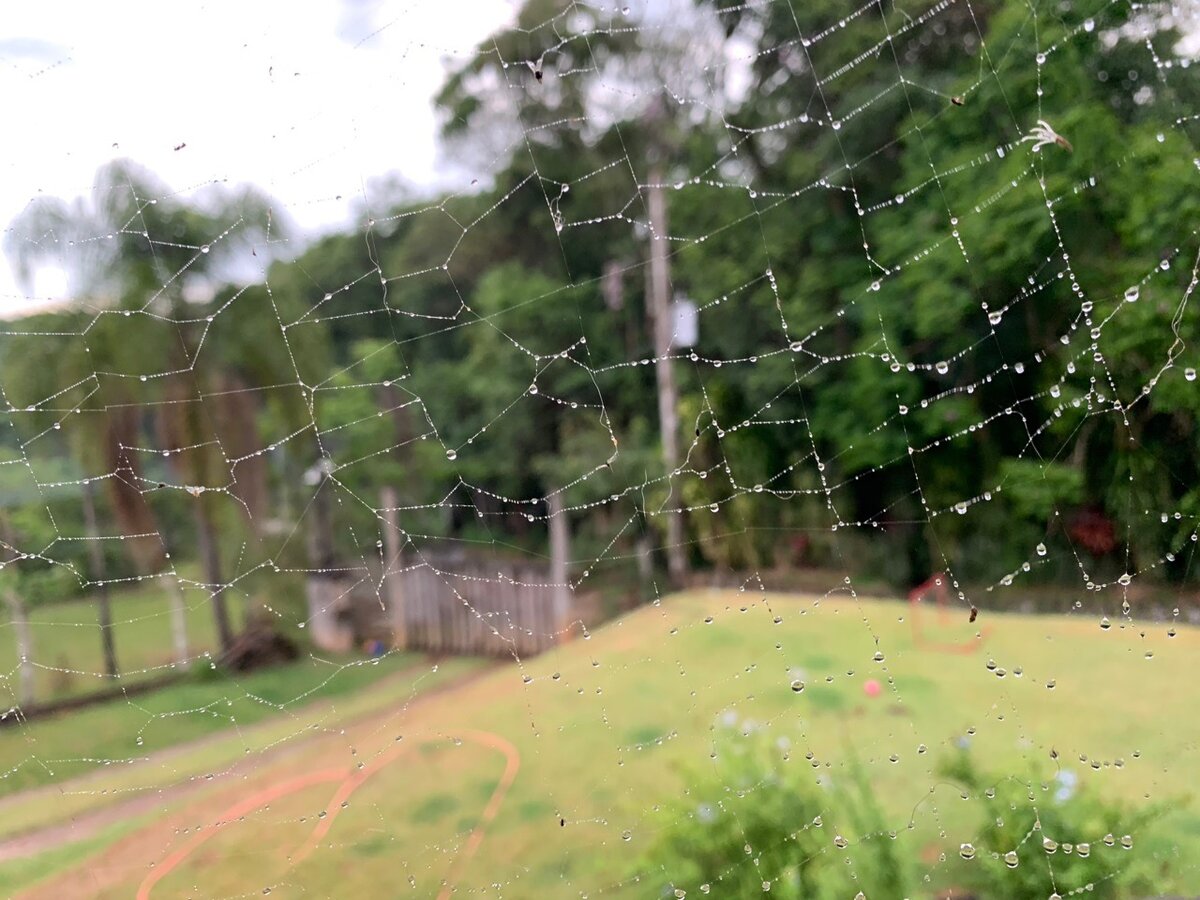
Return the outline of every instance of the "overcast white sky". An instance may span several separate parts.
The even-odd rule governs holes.
[[[446,180],[448,167],[435,158],[435,122],[429,100],[444,79],[444,58],[468,56],[479,41],[512,16],[519,0],[211,0],[183,3],[155,0],[77,1],[62,3],[7,3],[0,24],[0,91],[4,138],[0,143],[0,227],[4,227],[39,193],[71,198],[88,193],[96,169],[111,158],[129,157],[153,170],[173,189],[186,190],[220,178],[257,184],[275,196],[298,224],[311,230],[344,222],[368,180],[393,171],[415,186]],[[0,314],[64,290],[51,276],[39,280],[31,299],[17,287],[7,256],[0,264]]]

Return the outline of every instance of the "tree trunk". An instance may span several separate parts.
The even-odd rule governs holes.
[[[317,463],[306,476],[316,488],[310,507],[312,518],[307,535],[309,563],[310,568],[320,572],[334,567],[335,557],[333,526],[332,487],[329,478],[330,464],[325,459]]]
[[[97,612],[106,674],[114,679],[119,674],[112,623],[110,596],[107,584],[106,564],[98,530],[93,487],[86,478],[83,485],[82,500],[92,577],[97,585]]]
[[[650,244],[650,304],[653,314],[659,416],[663,454],[669,489],[673,488],[673,474],[679,465],[678,424],[678,398],[671,352],[673,326],[670,303],[671,295],[666,200],[662,185],[664,176],[661,166],[656,165],[650,168],[647,207],[651,227]],[[675,586],[680,586],[686,576],[687,568],[683,513],[676,499],[676,509],[667,512],[667,556],[669,577]],[[667,503],[672,503],[669,493]]]
[[[256,535],[260,535],[269,509],[268,463],[263,451],[265,446],[258,432],[259,395],[235,374],[221,374],[216,377],[219,390],[212,420],[217,429],[222,449],[227,456],[239,460],[232,469],[233,481],[229,489],[231,494],[244,502],[249,514],[250,526]]]
[[[218,538],[211,514],[206,505],[203,497],[198,497],[194,505],[198,544],[206,582],[211,591],[213,609],[219,642],[222,655],[228,652],[232,646],[234,637],[225,596],[225,586],[221,570],[219,551]]]
[[[403,539],[398,520],[399,499],[395,488],[386,486],[381,489],[380,504],[384,522],[383,535],[384,554],[383,589],[393,632],[393,646],[398,649],[407,649],[407,634],[403,590],[403,578],[398,571],[402,565],[402,555]]]
[[[35,671],[32,659],[33,655],[33,643],[24,602],[17,592],[9,588],[4,591],[4,598],[9,611],[17,646],[19,682],[18,695],[18,704],[23,707],[31,706],[35,701]]]
[[[128,538],[125,542],[140,574],[158,571],[164,563],[157,520],[143,493],[137,454],[128,452],[128,448],[139,446],[139,426],[137,410],[131,407],[110,407],[105,411],[103,441],[107,471],[111,475],[107,479],[112,507],[118,527]]]

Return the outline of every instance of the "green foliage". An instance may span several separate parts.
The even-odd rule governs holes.
[[[1082,472],[1063,464],[1014,458],[1001,460],[999,468],[1000,483],[1003,489],[1005,503],[1016,517],[1045,524],[1054,512],[1077,504],[1083,499],[1083,485]]]
[[[304,565],[303,541],[266,530],[309,509],[303,473],[324,456],[336,466],[335,532],[344,556],[374,544],[379,488],[396,487],[410,533],[539,544],[546,497],[561,489],[577,533],[622,559],[665,501],[685,503],[693,561],[729,568],[768,568],[797,529],[853,549],[857,567],[906,585],[949,565],[966,579],[993,581],[1028,558],[1028,549],[1083,507],[1109,516],[1133,561],[1168,559],[1157,571],[1187,578],[1183,557],[1200,507],[1200,397],[1181,370],[1196,367],[1200,327],[1185,303],[1200,195],[1195,189],[1195,121],[1178,113],[1200,99],[1200,66],[1155,66],[1179,37],[1162,18],[1137,42],[1121,32],[1133,13],[1123,6],[1090,0],[1053,12],[1000,2],[944,6],[925,0],[842,23],[842,3],[748,5],[699,0],[664,28],[613,11],[554,0],[531,0],[448,76],[437,100],[449,145],[493,172],[491,182],[463,194],[414,199],[395,192],[364,226],[318,238],[295,259],[272,261],[262,285],[222,285],[222,259],[281,246],[270,202],[254,190],[210,192],[189,202],[128,161],[101,169],[91,196],[74,204],[39,199],[8,234],[20,270],[48,258],[66,264],[85,305],[35,319],[0,340],[0,401],[15,406],[18,441],[35,439],[54,426],[87,475],[109,475],[104,531],[176,534],[206,525],[222,534],[225,558]],[[696,358],[676,360],[685,464],[669,482],[663,477],[646,290],[646,197],[654,178],[666,179],[673,287],[703,305]],[[748,91],[714,96],[711,73],[726,70],[726,52],[750,60]],[[1074,145],[1032,151],[1021,139],[1042,118]],[[208,304],[185,302],[185,287],[212,287]],[[890,46],[904,78],[873,54]],[[1148,526],[1145,509],[1181,514]],[[169,458],[120,448],[176,448]],[[192,503],[185,485],[215,489]],[[796,35],[822,35],[805,53]],[[2,461],[21,456],[7,436]],[[860,63],[830,72],[831,59]]]
[[[749,729],[739,735],[718,737],[714,767],[688,774],[684,801],[661,810],[658,838],[644,861],[650,879],[666,879],[665,897],[675,890],[739,897],[759,895],[769,881],[771,895],[786,898],[829,898],[849,896],[860,890],[868,896],[901,896],[916,883],[911,864],[885,825],[885,818],[859,761],[851,752],[841,780],[830,787],[818,787],[806,762],[792,760],[786,738],[773,739],[768,732]],[[834,858],[829,848],[853,845],[853,867],[844,866],[841,854]]]
[[[1169,857],[1153,824],[1165,811],[1163,804],[1148,804],[1136,807],[1086,786],[1078,788],[1073,771],[1060,768],[1055,778],[1045,782],[1033,766],[1026,777],[989,775],[979,772],[967,750],[942,762],[943,774],[957,782],[975,798],[981,798],[982,828],[970,845],[975,853],[970,865],[963,869],[965,885],[982,896],[1034,900],[1086,890],[1089,897],[1106,898],[1151,895],[1169,874]]]

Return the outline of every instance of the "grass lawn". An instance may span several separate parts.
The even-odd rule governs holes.
[[[336,719],[339,705],[335,701],[364,689],[386,676],[396,674],[421,664],[419,655],[392,653],[377,659],[309,657],[288,665],[235,676],[212,668],[198,670],[181,681],[154,692],[114,700],[12,726],[0,733],[0,797],[37,786],[59,782],[102,768],[140,765],[174,746],[225,731],[237,733],[265,719],[280,718],[301,728]]]
[[[983,768],[1018,777],[1073,772],[1081,789],[1130,800],[1177,800],[1177,808],[1160,824],[1175,875],[1160,889],[1186,892],[1200,880],[1200,817],[1187,800],[1200,739],[1194,662],[1200,635],[1189,627],[1115,622],[1105,631],[1093,615],[1034,617],[984,612],[973,627],[962,614],[942,623],[926,612],[924,640],[915,637],[912,608],[899,602],[694,591],[644,608],[550,653],[472,681],[419,707],[377,714],[340,730],[330,718],[292,754],[164,812],[152,826],[120,842],[69,881],[50,881],[37,896],[69,896],[73,884],[96,896],[131,897],[150,867],[180,847],[198,824],[217,822],[231,806],[279,782],[336,766],[363,766],[351,794],[334,795],[335,783],[314,784],[276,798],[220,827],[155,887],[155,898],[200,891],[209,896],[302,892],[307,896],[436,896],[447,877],[465,894],[543,897],[659,897],[668,877],[645,868],[642,855],[661,829],[715,798],[697,796],[695,773],[711,771],[732,733],[763,728],[791,743],[790,762],[815,779],[843,779],[852,754],[862,762],[902,853],[916,862],[931,889],[962,878],[959,844],[978,839],[982,805],[939,774],[937,763],[966,743]],[[853,872],[857,853],[879,835],[861,834],[839,809],[822,810],[829,849]],[[470,837],[491,806],[507,760],[488,740],[506,741],[520,757],[520,768],[476,848]],[[1035,837],[1023,857],[1061,868],[1060,894],[1086,886],[1072,883],[1064,853],[1048,858]],[[1057,841],[1090,841],[1096,853],[1124,853],[1101,845],[1102,834],[1060,834]],[[94,790],[119,790],[125,774],[106,771]],[[328,811],[331,822],[311,853],[300,852]],[[934,649],[929,642],[968,644],[969,654]],[[129,721],[113,730],[131,741],[142,723]],[[163,784],[183,765],[170,760],[156,774]],[[864,694],[867,678],[881,682],[879,697]]]
[[[35,699],[40,703],[111,688],[115,682],[105,675],[96,603],[89,598],[34,608],[28,614],[33,646],[32,659],[36,666]],[[114,637],[122,684],[170,672],[174,658],[170,611],[166,588],[156,580],[134,588],[114,589],[111,596]],[[215,627],[209,592],[184,585],[190,655],[195,656],[216,647]],[[16,703],[17,648],[13,627],[6,619],[0,627],[0,672],[8,673],[8,681],[0,690],[11,696],[3,698],[6,704]],[[228,600],[236,629],[240,622],[243,603],[232,595]]]

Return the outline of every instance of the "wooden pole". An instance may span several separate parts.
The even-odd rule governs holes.
[[[188,637],[186,610],[186,604],[183,593],[178,577],[172,573],[165,573],[163,578],[167,590],[176,663],[177,667],[186,670],[190,665],[190,653]]]
[[[19,675],[18,704],[23,707],[31,706],[35,700],[35,672],[32,658],[33,654],[33,642],[24,602],[15,590],[8,588],[4,592],[5,603],[8,607],[16,641],[19,664],[18,671]]]
[[[552,631],[549,637],[550,641],[555,640],[557,633],[565,629],[569,613],[571,588],[569,582],[570,532],[569,524],[560,492],[554,492],[547,498],[549,522],[550,554],[550,573],[553,595]]]
[[[664,175],[661,166],[655,164],[650,168],[647,201],[647,208],[651,231],[650,240],[650,303],[653,313],[658,403],[663,456],[669,485],[679,464],[678,415],[678,395],[671,355],[671,342],[673,330],[670,301],[671,292],[666,201],[663,186]],[[678,507],[667,513],[666,551],[670,581],[679,587],[686,577],[687,567],[683,514],[678,499],[672,500],[669,496],[667,503]]]
[[[398,517],[399,498],[396,489],[389,485],[382,488],[380,494],[380,505],[384,523],[383,531],[384,557],[383,590],[393,631],[393,645],[398,649],[408,649],[408,640],[403,575],[398,571],[402,566],[402,554],[403,540]]]

